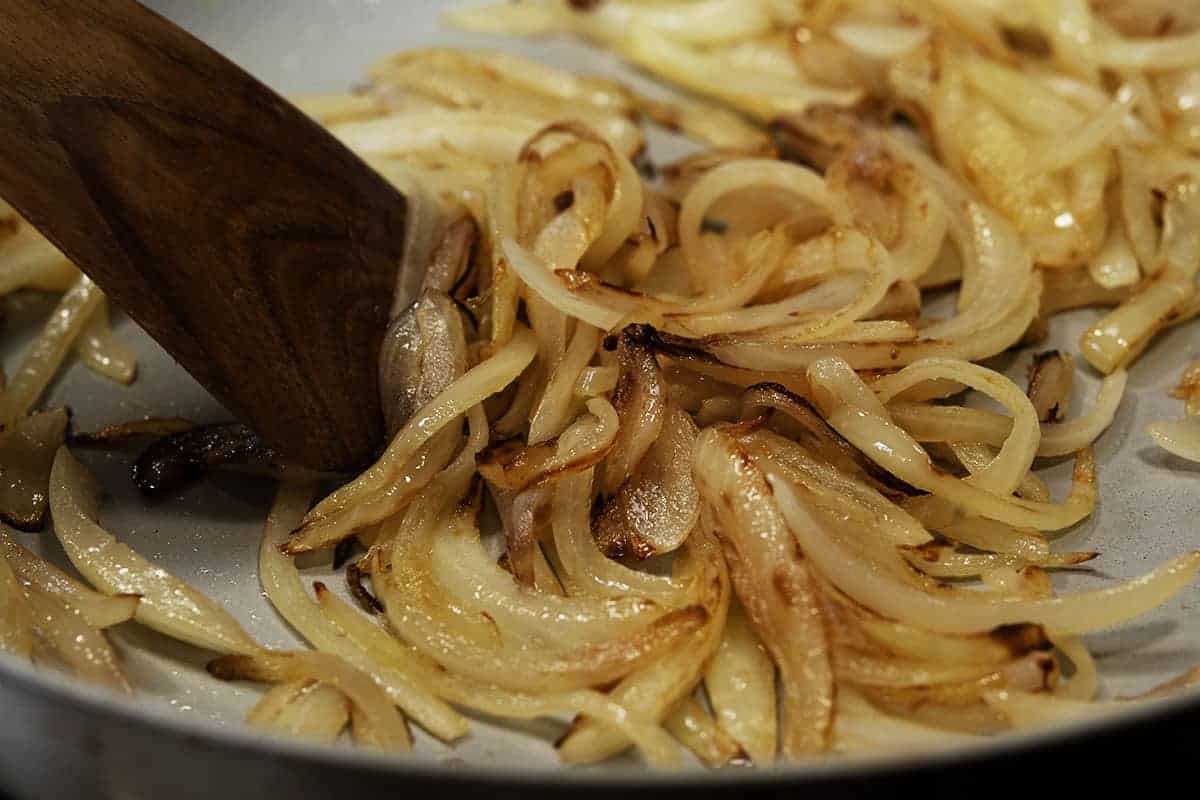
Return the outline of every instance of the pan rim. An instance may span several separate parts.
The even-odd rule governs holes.
[[[1042,729],[1006,733],[942,750],[840,757],[805,763],[783,763],[768,768],[712,770],[698,768],[675,772],[659,772],[636,766],[579,768],[564,765],[523,768],[457,762],[452,766],[417,757],[398,757],[337,745],[326,745],[255,734],[249,726],[224,724],[202,717],[181,716],[157,704],[138,705],[135,698],[126,698],[89,685],[64,674],[40,669],[0,652],[0,681],[45,702],[63,702],[102,717],[111,725],[143,727],[152,732],[202,740],[219,747],[238,747],[259,758],[282,758],[317,767],[348,769],[396,779],[421,779],[516,788],[651,788],[660,789],[798,786],[810,783],[850,782],[885,776],[909,774],[936,768],[960,767],[1004,757],[1017,757],[1090,736],[1128,732],[1159,719],[1200,710],[1200,692],[1189,692],[1089,718],[1068,721]]]

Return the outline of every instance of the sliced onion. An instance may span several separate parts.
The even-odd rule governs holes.
[[[708,612],[709,622],[683,646],[666,653],[661,658],[624,678],[611,692],[611,696],[633,715],[645,719],[662,720],[678,702],[693,691],[702,675],[704,665],[718,647],[730,600],[729,581],[717,542],[705,533],[698,533],[686,555],[694,561],[701,562],[695,584],[701,589],[697,599]],[[587,763],[609,757],[629,745],[629,740],[619,732],[585,719],[577,722],[558,745],[559,754],[566,762]]]
[[[735,603],[730,609],[721,643],[706,667],[704,678],[705,690],[719,725],[746,753],[756,766],[764,767],[774,764],[778,745],[775,665],[740,605]]]
[[[622,373],[612,400],[620,421],[612,452],[599,471],[599,486],[602,496],[612,496],[624,481],[631,476],[663,429],[666,418],[667,389],[661,368],[646,339],[646,330],[638,326],[630,326],[623,331],[618,342],[618,361]]]
[[[259,553],[259,575],[267,598],[287,623],[317,649],[339,656],[352,666],[372,676],[389,698],[426,729],[444,741],[452,741],[466,735],[469,725],[461,715],[432,693],[414,673],[420,672],[420,658],[406,651],[386,662],[376,662],[361,648],[349,640],[342,627],[322,613],[324,592],[317,588],[317,603],[306,592],[294,562],[280,552],[280,546],[304,514],[312,497],[314,486],[302,483],[283,483],[265,525]]]
[[[35,585],[29,585],[27,593],[34,631],[40,640],[50,646],[66,666],[79,678],[127,694],[131,693],[130,685],[120,668],[116,654],[104,634],[90,625],[80,611],[67,605],[58,598]]]
[[[1015,491],[1032,464],[1040,442],[1040,432],[1036,410],[1030,401],[1014,383],[998,373],[966,362],[958,362],[946,359],[928,359],[915,362],[897,373],[877,380],[872,387],[882,402],[886,403],[900,393],[927,380],[938,379],[950,379],[983,392],[1006,407],[1013,415],[1011,435],[1005,439],[1000,451],[992,463],[968,480],[978,486],[999,495],[1007,495]]]
[[[1056,350],[1036,354],[1030,367],[1028,395],[1037,415],[1039,422],[1061,422],[1068,408],[1074,383],[1074,361],[1070,355]]]
[[[862,54],[880,60],[890,60],[906,53],[926,41],[930,34],[928,28],[899,25],[882,25],[843,23],[833,27],[831,33],[835,39]]]
[[[663,722],[664,728],[699,759],[701,763],[711,768],[723,767],[738,758],[744,752],[732,737],[719,727],[707,709],[694,697],[685,697],[669,714]]]
[[[1191,461],[1200,462],[1200,417],[1193,416],[1183,420],[1164,422],[1155,422],[1148,425],[1146,431],[1160,447],[1177,456]]]
[[[69,608],[77,612],[88,625],[94,628],[106,628],[128,621],[134,617],[139,598],[132,595],[107,596],[93,591],[52,564],[37,556],[22,546],[0,527],[0,556],[6,559],[14,574],[24,583],[56,598]]]
[[[41,332],[30,347],[0,397],[0,429],[10,428],[34,406],[58,370],[87,321],[104,300],[103,292],[86,276],[81,276],[62,298]]]
[[[774,410],[787,417],[781,421],[777,415],[768,421],[769,427],[783,433],[821,461],[869,485],[884,494],[905,489],[846,441],[823,420],[807,400],[777,384],[763,383],[749,387],[741,396],[740,417],[744,420],[752,420],[765,411]]]
[[[952,599],[925,592],[900,581],[849,551],[834,537],[827,536],[814,515],[806,509],[796,490],[784,481],[774,479],[770,482],[781,512],[805,553],[839,589],[883,616],[942,633],[960,634],[985,633],[1006,624],[1035,623],[1056,634],[1077,634],[1107,628],[1137,617],[1162,603],[1190,583],[1200,565],[1200,552],[1184,554],[1148,573],[1109,588],[1043,600],[1014,600],[998,603],[982,598],[974,602],[968,594],[958,594]]]
[[[100,304],[86,324],[76,344],[76,349],[81,360],[91,371],[124,385],[130,385],[136,376],[137,366],[136,355],[130,346],[116,339],[113,335],[109,322],[108,303]]]
[[[679,548],[694,528],[699,518],[699,498],[690,470],[680,468],[690,460],[697,433],[696,425],[688,414],[671,406],[666,412],[662,430],[638,464],[636,471],[620,487],[616,494],[601,507],[593,522],[592,530],[598,546],[608,557],[617,558],[627,555],[643,558],[672,552]]]
[[[463,375],[467,368],[467,347],[462,317],[450,297],[438,291],[426,290],[418,299],[390,322],[380,349],[379,362],[380,390],[387,432],[392,437],[421,408]]]
[[[56,535],[75,568],[94,586],[108,595],[136,595],[140,597],[134,614],[137,621],[162,633],[200,647],[224,653],[256,653],[261,649],[235,619],[222,607],[162,568],[151,563],[117,540],[97,523],[100,488],[88,471],[63,446],[56,455],[50,477],[49,501]]]
[[[1186,401],[1186,411],[1188,415],[1193,416],[1200,415],[1200,361],[1195,361],[1188,365],[1178,385],[1172,392],[1172,396]]]
[[[405,721],[379,686],[366,675],[337,656],[325,653],[299,651],[293,652],[259,652],[254,654],[226,656],[208,663],[208,671],[221,680],[246,679],[278,683],[302,680],[316,680],[334,687],[343,694],[370,719],[372,728],[385,749],[403,751],[411,749],[412,741]]]
[[[1103,66],[1118,68],[1163,70],[1200,65],[1200,31],[1192,34],[1169,36],[1152,39],[1128,39],[1116,37],[1095,42],[1092,46],[1092,56]]]
[[[34,531],[42,527],[47,505],[49,475],[55,454],[64,441],[69,416],[65,408],[60,408],[19,419],[11,429],[0,431],[0,520],[21,530]]]
[[[585,690],[554,694],[546,694],[502,688],[486,681],[474,681],[460,674],[449,673],[433,664],[420,677],[432,683],[439,693],[457,704],[499,717],[526,719],[563,713],[584,713],[593,718],[602,720],[624,733],[637,744],[648,761],[654,766],[669,767],[677,763],[676,748],[659,727],[631,717],[625,709],[598,692]],[[327,615],[343,630],[353,643],[367,652],[378,662],[386,664],[411,655],[412,651],[381,627],[375,625],[331,593],[325,592],[319,596]]]
[[[33,619],[28,593],[16,576],[5,558],[0,558],[0,598],[3,602],[0,606],[0,650],[20,658],[28,659],[32,657],[34,644]]]
[[[363,527],[381,521],[402,508],[414,489],[404,475],[404,467],[432,437],[469,409],[505,387],[521,373],[534,357],[537,345],[527,327],[517,329],[509,343],[455,381],[416,414],[395,437],[381,458],[357,479],[324,499],[307,515],[295,534],[284,546],[292,554],[331,546]]]
[[[827,635],[821,617],[816,588],[807,559],[797,551],[773,499],[768,482],[731,435],[711,427],[701,433],[695,450],[694,473],[707,509],[709,525],[722,540],[736,592],[757,633],[780,669],[783,689],[783,752],[793,757],[825,750],[833,715],[833,677]]]
[[[454,602],[477,613],[488,613],[502,632],[521,638],[542,639],[553,630],[555,639],[546,641],[547,647],[580,646],[630,634],[664,612],[651,601],[636,597],[610,599],[545,597],[521,587],[485,552],[479,540],[478,530],[465,529],[435,538],[431,555],[432,575]]]
[[[853,104],[861,97],[858,91],[789,84],[767,71],[732,68],[718,58],[679,43],[649,28],[633,27],[622,42],[622,53],[637,65],[684,88],[714,97],[754,117],[765,121],[782,114],[798,112],[815,103]]]
[[[889,406],[891,417],[920,441],[972,442],[1000,446],[1011,431],[1011,420],[994,412],[974,408],[894,403]],[[1111,424],[1120,406],[1128,379],[1128,372],[1120,370],[1105,377],[1089,412],[1070,421],[1058,423],[1046,423],[1041,426],[1041,442],[1036,453],[1040,457],[1055,457],[1077,452],[1095,442]]]
[[[250,725],[286,736],[308,739],[328,744],[333,743],[350,720],[350,704],[341,691],[320,683],[300,680],[278,684],[267,691],[259,702],[248,712],[246,720]]]
[[[517,442],[503,443],[486,451],[480,458],[479,473],[492,485],[505,491],[519,491],[545,483],[551,483],[590,468],[601,461],[612,450],[619,428],[618,415],[605,398],[594,398],[587,402],[590,414],[579,419],[557,439],[528,447]]]

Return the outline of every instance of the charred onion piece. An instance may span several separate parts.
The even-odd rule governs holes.
[[[1074,378],[1074,364],[1071,355],[1055,350],[1036,354],[1030,369],[1028,395],[1033,404],[1040,422],[1060,422],[1065,416],[1069,405]]]
[[[646,325],[631,325],[622,332],[618,346],[618,358],[621,374],[613,399],[620,423],[613,449],[600,471],[600,491],[603,496],[611,496],[634,471],[654,442],[662,432],[667,408],[667,384],[653,350],[649,345],[648,335],[654,331]]]
[[[133,472],[135,484],[144,495],[159,495],[180,488],[197,479],[207,471],[225,469],[271,472],[277,469],[280,463],[276,454],[248,426],[238,423],[204,425],[159,439],[144,450],[135,463]]]
[[[593,523],[593,534],[598,545],[609,557],[619,558],[629,555],[641,559],[674,551],[684,542],[699,518],[699,496],[689,469],[681,467],[689,462],[698,431],[695,424],[687,413],[673,407],[668,409],[661,434],[653,443],[631,478],[621,485],[616,495],[603,504]]]
[[[533,445],[514,439],[494,445],[481,453],[478,462],[478,473],[496,490],[518,491],[546,483],[551,483],[596,465],[612,451],[619,432],[619,422],[616,413],[606,401],[594,397],[587,407],[595,413],[584,416],[570,428],[554,440]]]
[[[47,506],[49,475],[56,451],[63,442],[70,415],[64,407],[20,419],[11,430],[0,432],[0,520],[21,530],[30,531],[41,530]]]
[[[862,480],[886,496],[915,494],[916,490],[886,471],[881,469],[848,442],[824,421],[808,401],[778,384],[762,383],[749,387],[742,396],[742,419],[753,419],[764,410],[770,409],[786,415],[788,423],[773,417],[768,424],[796,441],[815,456],[851,476]]]
[[[195,423],[179,417],[166,417],[131,421],[109,425],[93,432],[73,433],[70,437],[70,444],[75,445],[86,445],[123,444],[129,442],[138,442],[158,439],[189,431],[196,427]]]
[[[507,568],[520,583],[528,587],[535,586],[538,541],[540,533],[550,525],[550,502],[553,495],[547,486],[536,486],[519,492],[507,491],[491,487],[505,535],[505,554]]]

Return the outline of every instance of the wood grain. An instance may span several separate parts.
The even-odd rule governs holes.
[[[267,443],[290,459],[316,469],[346,469],[364,463],[380,443],[382,424],[377,388],[376,357],[402,253],[405,198],[314,122],[219,54],[132,0],[2,0],[0,15],[0,193],[72,259],[228,408],[253,426]]]

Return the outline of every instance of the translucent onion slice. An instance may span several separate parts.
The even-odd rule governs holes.
[[[1074,524],[1092,512],[1096,496],[1094,458],[1090,450],[1079,450],[1070,497],[1060,505],[997,495],[935,469],[929,455],[908,433],[891,421],[879,402],[857,375],[842,362],[831,360],[817,363],[809,372],[810,380],[822,388],[816,396],[828,423],[874,461],[914,487],[923,489],[979,515],[1020,527],[1030,527],[1041,530],[1057,530]]]
[[[1045,693],[1032,693],[1012,690],[985,692],[984,698],[988,706],[1000,713],[1017,729],[1027,729],[1091,718],[1112,713],[1114,709],[1112,703],[1079,700]]]
[[[137,621],[162,633],[200,647],[223,653],[254,653],[260,650],[257,644],[225,609],[192,587],[137,554],[97,524],[100,488],[88,471],[63,446],[56,456],[50,478],[50,507],[56,535],[73,565],[94,586],[108,595],[136,595],[140,597],[134,614]]]
[[[430,661],[420,678],[431,683],[439,694],[459,705],[504,718],[527,719],[565,713],[570,714],[581,713],[604,722],[626,734],[639,747],[647,761],[654,766],[669,767],[678,763],[677,749],[658,726],[634,718],[622,707],[599,692],[587,690],[546,694],[500,687],[487,681],[475,681],[459,673],[448,672]],[[412,657],[413,650],[328,591],[317,595],[327,616],[341,628],[352,642],[370,655],[377,663],[386,664]]]
[[[5,558],[0,558],[0,649],[15,656],[28,659],[33,655],[33,617],[27,592],[9,565]]]
[[[7,230],[4,223],[9,222],[16,227],[16,232],[9,236],[0,237],[0,297],[20,288],[33,288],[48,291],[67,291],[79,280],[80,273],[61,252],[32,227],[19,222],[14,213],[14,217],[0,219],[0,233]]]
[[[739,441],[754,458],[761,468],[772,473],[780,473],[810,488],[819,507],[831,516],[852,522],[861,532],[869,532],[876,537],[880,549],[902,546],[917,546],[931,541],[931,536],[921,523],[901,507],[890,501],[877,491],[809,453],[788,438],[767,431],[759,430],[740,437]]]
[[[618,597],[630,594],[637,594],[671,606],[677,606],[686,588],[673,578],[632,569],[608,558],[599,549],[592,533],[590,507],[592,475],[589,471],[565,479],[556,485],[552,506],[551,524],[555,549],[565,571],[564,577],[575,587],[573,591],[603,597]]]
[[[554,640],[547,640],[548,646],[579,646],[630,634],[664,612],[652,601],[637,597],[609,599],[543,596],[522,587],[485,552],[480,542],[478,529],[464,528],[434,539],[431,561],[433,577],[452,600],[467,609],[490,616],[502,631],[521,638],[544,638],[549,631],[555,631]]]
[[[776,682],[774,663],[739,604],[734,604],[730,610],[720,645],[707,665],[704,677],[704,686],[718,724],[745,752],[756,766],[768,766],[774,763],[778,747]]]
[[[487,111],[438,109],[423,112],[396,113],[368,120],[347,122],[331,126],[330,131],[348,147],[361,155],[380,155],[403,154],[446,147],[494,162],[514,160],[525,142],[546,124],[537,117]]]
[[[247,715],[247,722],[251,725],[289,737],[300,738],[329,744],[334,742],[350,720],[350,703],[340,691],[324,684],[306,681],[293,681],[278,684],[271,688]]]
[[[580,383],[600,341],[600,331],[583,323],[577,325],[568,347],[549,375],[544,392],[534,407],[530,420],[528,443],[535,445],[557,436],[570,424],[572,412],[576,410],[578,394],[595,396],[602,393],[591,384],[581,387]]]
[[[999,667],[1033,651],[1049,649],[1049,643],[1043,631],[1035,625],[1011,626],[980,635],[954,635],[934,632],[927,629],[884,618],[858,603],[834,587],[828,587],[827,598],[846,616],[849,626],[860,629],[868,638],[872,650],[882,647],[886,651],[902,658],[933,663]]]
[[[379,380],[386,430],[393,437],[415,413],[464,374],[468,366],[466,336],[462,318],[452,299],[441,291],[426,288],[416,300],[390,321],[379,354]]]
[[[920,687],[933,685],[974,681],[996,672],[996,665],[944,664],[908,660],[892,656],[886,657],[877,657],[848,648],[836,648],[834,660],[835,671],[837,678],[856,685],[892,688]]]
[[[21,418],[10,429],[0,431],[0,520],[21,530],[36,531],[42,527],[47,503],[47,487],[51,466],[58,448],[63,444],[70,417],[65,407]]]
[[[1011,419],[987,410],[962,407],[894,403],[889,406],[890,416],[921,442],[969,442],[1000,446],[1011,431]],[[1070,454],[1094,443],[1111,424],[1120,406],[1128,380],[1128,373],[1122,369],[1104,377],[1090,411],[1072,420],[1058,423],[1046,423],[1041,426],[1041,440],[1037,452],[1038,457],[1056,457]]]
[[[1200,462],[1200,417],[1193,416],[1182,420],[1150,423],[1145,430],[1160,447],[1177,456],[1195,462]]]
[[[469,460],[458,474],[448,473],[440,477],[388,532],[389,544],[377,553],[371,573],[376,596],[382,601],[391,627],[424,654],[467,678],[517,691],[562,692],[614,681],[703,626],[708,616],[703,607],[691,606],[667,613],[639,630],[636,635],[566,652],[549,650],[528,640],[514,639],[502,647],[495,626],[479,615],[466,613],[452,603],[430,576],[432,537],[458,526],[474,525],[474,513],[457,507],[474,471]],[[585,541],[595,549],[586,526],[588,509],[585,503],[582,509]],[[557,485],[559,489],[578,478],[571,477]]]
[[[545,301],[567,315],[581,320],[603,331],[609,331],[619,326],[626,316],[638,309],[637,299],[631,297],[620,307],[612,308],[580,297],[572,288],[577,284],[583,284],[596,279],[588,274],[578,274],[564,270],[552,271],[511,238],[501,241],[501,250],[507,262],[523,283]]]
[[[81,361],[92,371],[109,379],[125,385],[130,385],[136,376],[137,368],[136,355],[130,346],[114,337],[109,321],[108,303],[100,304],[86,324],[76,344],[76,348]]]
[[[1122,129],[1125,119],[1130,112],[1133,97],[1130,92],[1118,91],[1118,99],[1074,129],[1049,136],[1043,141],[1033,146],[1034,157],[1027,168],[1031,174],[1050,173],[1070,167],[1097,149],[1109,144]]]
[[[833,103],[839,105],[853,105],[861,96],[860,91],[812,86],[781,81],[778,76],[767,71],[733,67],[720,58],[677,42],[649,28],[634,27],[621,42],[620,48],[623,55],[635,64],[676,85],[717,99],[755,118],[766,121],[783,114],[799,112],[816,103]]]
[[[914,567],[931,576],[942,578],[978,577],[987,571],[1005,568],[1010,569],[1020,569],[1030,564],[1026,559],[1007,553],[964,553],[945,546],[925,547],[906,550],[904,555]],[[1098,552],[1074,552],[1050,554],[1036,560],[1036,565],[1044,568],[1069,567],[1088,562],[1099,556]]]
[[[1151,339],[1169,320],[1174,312],[1194,296],[1196,290],[1188,283],[1163,278],[1151,282],[1142,288],[1133,296],[1086,331],[1080,338],[1080,350],[1085,359],[1103,373],[1108,374],[1129,364],[1147,345]]]
[[[794,342],[784,337],[762,335],[756,336],[732,334],[691,340],[659,333],[659,348],[669,354],[673,351],[688,357],[689,366],[725,380],[743,385],[765,381],[779,382],[791,388],[798,385],[795,374],[822,358],[835,357],[843,359],[859,370],[897,368],[922,358],[935,357],[957,358],[972,361],[991,357],[1019,341],[1036,317],[1041,290],[1041,281],[1039,275],[1029,285],[1023,298],[1012,306],[1011,313],[971,333],[946,339],[932,339],[928,328],[916,342],[848,342],[844,343]],[[733,377],[750,370],[760,376],[757,380]]]
[[[966,744],[978,740],[977,736],[922,724],[885,713],[876,708],[858,692],[848,687],[838,691],[837,712],[833,729],[833,742],[836,750],[850,754],[931,750],[942,750],[955,744]]]
[[[696,564],[698,574],[695,583],[701,590],[696,599],[708,612],[708,621],[702,629],[691,636],[685,645],[674,649],[622,679],[609,695],[632,715],[647,720],[662,720],[678,702],[692,692],[701,678],[704,666],[719,645],[730,600],[729,580],[717,542],[706,533],[696,534],[685,556]],[[577,722],[557,746],[560,756],[569,763],[591,763],[615,755],[631,743],[618,731],[583,718]]]
[[[718,726],[713,717],[694,697],[687,697],[669,713],[663,724],[667,731],[686,747],[706,766],[714,768],[725,766],[744,753],[737,742]]]
[[[38,336],[32,344],[0,397],[0,429],[9,428],[32,408],[47,387],[90,317],[104,300],[103,292],[86,276],[81,276],[63,297]]]
[[[772,479],[770,484],[781,511],[805,553],[836,586],[857,601],[885,617],[941,633],[961,634],[986,633],[1007,624],[1032,623],[1043,626],[1050,633],[1068,635],[1108,628],[1142,615],[1170,598],[1191,582],[1200,564],[1200,551],[1184,554],[1143,575],[1108,588],[1042,600],[1008,600],[1000,603],[959,593],[952,598],[928,593],[902,582],[849,550],[836,537],[828,536],[814,514],[807,509],[796,490],[785,481]]]
[[[679,214],[678,233],[680,242],[694,285],[703,292],[713,291],[720,287],[710,285],[712,277],[704,271],[709,261],[705,256],[701,242],[704,220],[716,202],[737,191],[752,188],[758,191],[770,188],[785,192],[807,203],[828,217],[831,223],[849,227],[852,218],[844,199],[830,191],[822,176],[802,166],[766,159],[741,159],[717,167],[703,174],[686,194]]]
[[[277,683],[304,680],[318,681],[336,688],[367,716],[376,735],[385,749],[397,751],[411,750],[412,742],[405,720],[380,687],[366,674],[356,669],[339,657],[332,654],[302,651],[292,652],[271,652],[261,651],[252,655],[228,655],[210,662],[208,666],[209,673],[222,680],[242,679]]]
[[[131,595],[109,596],[95,592],[53,565],[30,552],[0,527],[0,553],[21,581],[55,597],[69,607],[77,611],[88,625],[98,629],[110,627],[132,619],[138,603],[138,597]]]
[[[1074,380],[1074,360],[1072,355],[1055,350],[1036,354],[1030,368],[1028,389],[1027,393],[1040,422],[1061,422],[1069,406]]]
[[[1096,284],[1106,289],[1117,289],[1133,286],[1141,277],[1140,266],[1126,234],[1123,226],[1113,223],[1101,251],[1088,264],[1089,273]]]
[[[1177,387],[1172,391],[1171,396],[1185,401],[1186,413],[1190,416],[1200,416],[1200,361],[1194,361],[1187,366]]]
[[[1037,413],[1028,397],[1013,382],[997,372],[970,363],[945,359],[926,359],[915,362],[897,373],[877,380],[872,386],[881,401],[885,404],[899,394],[928,380],[944,379],[951,380],[985,393],[1009,410],[1013,416],[1011,425],[1012,433],[1005,440],[995,459],[981,471],[972,475],[968,480],[978,486],[999,495],[1008,495],[1015,491],[1030,468],[1040,443],[1041,434]]]
[[[511,383],[532,361],[536,351],[536,341],[526,327],[517,328],[510,342],[451,384],[418,412],[400,431],[377,462],[355,480],[331,494],[310,511],[284,549],[291,554],[329,547],[364,527],[381,521],[404,507],[414,489],[405,478],[404,468],[426,442],[469,409]]]
[[[903,25],[893,25],[842,23],[831,28],[831,34],[837,41],[866,56],[881,60],[888,60],[898,57],[920,45],[928,39],[930,32],[928,28]]]
[[[58,598],[30,584],[27,594],[34,630],[39,639],[49,645],[76,677],[127,694],[131,693],[130,685],[119,667],[117,656],[103,633],[89,625],[80,612],[68,606]]]
[[[282,483],[266,522],[259,554],[259,577],[268,600],[288,623],[315,648],[338,656],[354,667],[368,674],[383,688],[388,697],[423,727],[444,741],[452,741],[468,734],[468,724],[465,718],[436,696],[414,676],[418,657],[406,651],[401,656],[384,663],[374,661],[348,639],[342,628],[322,613],[322,608],[306,591],[294,562],[280,551],[280,546],[303,515],[313,495],[314,487],[301,483]]]
[[[782,748],[790,758],[825,751],[833,713],[833,677],[827,637],[808,560],[799,553],[776,506],[766,479],[734,438],[716,427],[703,430],[696,446],[693,468],[707,511],[701,522],[713,529],[724,545],[736,593],[760,638],[780,668],[783,694]]]
[[[1092,43],[1091,54],[1100,65],[1116,68],[1162,70],[1190,67],[1200,64],[1200,31],[1191,34],[1168,36],[1152,39],[1130,39],[1119,37],[1106,38]]]

